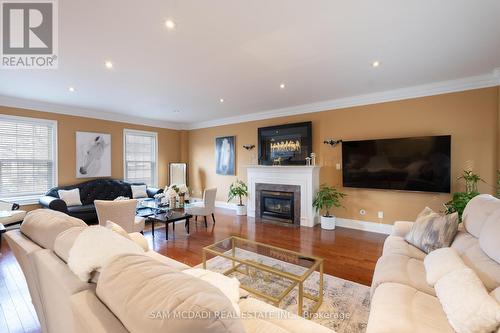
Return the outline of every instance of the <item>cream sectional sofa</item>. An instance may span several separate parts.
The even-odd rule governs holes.
[[[266,317],[258,318],[239,318],[227,321],[217,319],[200,322],[193,321],[192,329],[185,326],[186,322],[171,324],[165,320],[154,320],[147,315],[154,309],[159,311],[174,309],[201,309],[205,307],[227,308],[228,299],[223,297],[219,290],[194,277],[189,276],[181,272],[191,267],[152,251],[148,251],[143,255],[125,255],[118,257],[102,271],[96,283],[81,282],[66,264],[72,244],[83,229],[88,227],[83,221],[59,212],[44,210],[44,214],[38,214],[45,217],[33,224],[33,218],[27,218],[32,223],[23,223],[20,230],[9,231],[5,236],[24,273],[32,300],[41,325],[42,332],[59,333],[101,333],[152,332],[219,332],[258,333],[262,332],[285,333],[302,333],[306,332],[335,333],[329,329],[250,297],[242,297],[238,304],[241,311],[249,313],[267,313]],[[200,323],[207,323],[205,328],[200,330]]]
[[[385,241],[382,255],[377,262],[371,288],[372,298],[370,315],[366,333],[408,333],[412,332],[439,333],[455,332],[450,325],[432,286],[428,285],[426,281],[426,274],[423,262],[426,254],[417,248],[406,242],[403,237],[411,230],[412,222],[401,222],[395,222],[393,233]],[[467,266],[473,269],[493,297],[500,303],[500,200],[488,195],[480,195],[469,202],[463,214],[463,222],[451,246],[457,251]],[[484,223],[490,218],[489,224]]]

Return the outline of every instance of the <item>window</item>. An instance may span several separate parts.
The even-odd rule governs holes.
[[[51,188],[57,185],[57,123],[53,121],[13,116],[0,115],[0,199],[22,203],[33,203],[38,201],[38,197],[44,194]]]
[[[139,182],[147,184],[149,186],[157,186],[157,132],[152,132],[140,131],[125,129],[124,132],[124,169],[125,179],[130,182]]]

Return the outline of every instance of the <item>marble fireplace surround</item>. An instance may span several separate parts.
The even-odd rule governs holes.
[[[248,209],[247,215],[250,217],[261,217],[255,215],[261,213],[256,211],[256,184],[294,185],[299,186],[300,190],[300,226],[312,227],[319,222],[318,215],[314,210],[312,206],[313,197],[319,188],[319,176],[320,166],[269,166],[253,165],[246,167],[247,171],[247,178],[249,194],[247,203]],[[278,185],[277,188],[266,188],[266,190],[279,190]]]
[[[261,183],[255,183],[255,218],[261,218],[261,209],[262,211],[261,202],[261,191],[268,191],[287,192],[295,194],[293,198],[294,204],[294,216],[293,225],[300,226],[300,199],[301,195],[300,186],[296,185],[273,184]]]

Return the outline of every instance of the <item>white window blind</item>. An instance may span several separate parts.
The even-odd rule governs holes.
[[[125,179],[130,182],[139,182],[147,184],[149,186],[156,186],[157,182],[157,133],[153,132],[138,131],[125,129],[124,132],[124,148],[125,152],[124,161],[124,167]]]
[[[34,201],[52,187],[57,186],[56,139],[57,122],[30,118],[0,115],[0,198],[19,202]]]

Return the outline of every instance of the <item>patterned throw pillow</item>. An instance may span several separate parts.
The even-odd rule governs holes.
[[[434,250],[445,247],[449,247],[455,236],[458,230],[458,214],[454,213],[449,215],[443,215],[435,212],[427,206],[418,216],[409,233],[406,235],[405,240],[409,243],[423,251],[429,253]]]

